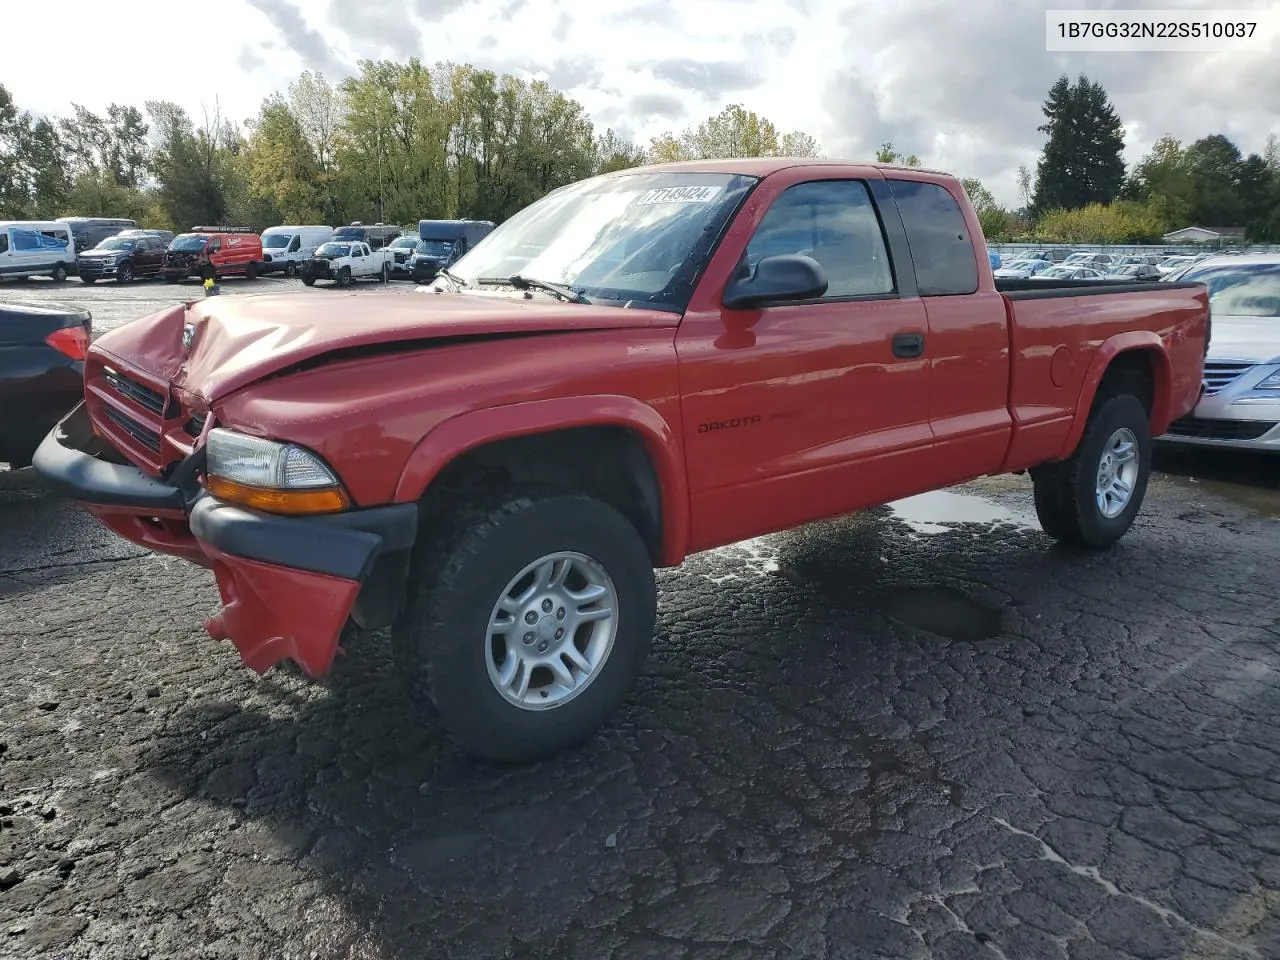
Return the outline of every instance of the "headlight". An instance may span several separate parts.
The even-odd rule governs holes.
[[[1277,371],[1260,381],[1255,387],[1255,389],[1272,390],[1280,390],[1280,371]]]
[[[245,435],[221,428],[210,430],[206,446],[206,489],[219,499],[271,513],[298,515],[340,512],[350,507],[350,500],[336,475],[317,455],[302,447]]]

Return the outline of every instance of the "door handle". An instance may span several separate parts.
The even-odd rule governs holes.
[[[893,335],[892,346],[894,356],[900,358],[917,358],[923,354],[925,341],[924,335],[919,333],[901,333]]]

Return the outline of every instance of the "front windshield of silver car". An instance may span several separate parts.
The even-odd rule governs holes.
[[[449,270],[466,287],[494,285],[509,277],[561,285],[595,302],[643,305],[659,309],[683,311],[718,235],[757,178],[734,174],[653,172],[600,177],[560,188],[506,221]]]

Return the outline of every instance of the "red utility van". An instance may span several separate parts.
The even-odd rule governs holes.
[[[258,274],[263,260],[263,254],[260,236],[250,228],[225,226],[198,226],[173,238],[166,253],[163,272],[166,280],[176,282],[193,276],[208,279],[237,275],[253,280]]]

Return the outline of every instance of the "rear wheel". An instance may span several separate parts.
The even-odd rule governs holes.
[[[287,278],[291,278],[295,276],[296,272],[296,266],[291,260],[284,265],[284,273]]]
[[[50,275],[54,282],[62,282],[67,279],[68,273],[66,266],[61,263],[57,263],[53,268]]]
[[[436,716],[449,734],[471,754],[498,761],[525,761],[549,755],[589,738],[620,706],[642,668],[652,640],[656,606],[654,573],[646,545],[633,526],[612,507],[581,493],[542,488],[509,491],[486,502],[451,511],[443,529],[425,532],[415,551],[408,605],[393,630],[393,643],[416,705],[428,716]]]
[[[304,275],[302,278],[302,282],[309,287],[314,286],[315,282],[316,282],[314,277]]]
[[[251,262],[246,265],[245,272],[245,278],[248,280],[253,280],[257,278],[258,274],[258,266],[256,262]]]
[[[1151,466],[1151,438],[1147,411],[1139,398],[1123,392],[1097,400],[1076,451],[1066,461],[1043,465],[1032,470],[1036,511],[1044,532],[1067,545],[1092,549],[1110,547],[1131,528],[1145,496]]]

